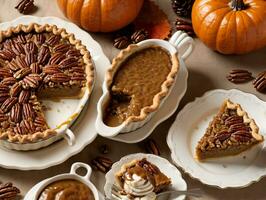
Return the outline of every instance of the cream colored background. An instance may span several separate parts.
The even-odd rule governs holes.
[[[253,93],[263,100],[266,100],[266,95],[261,94],[256,92],[250,83],[239,85],[234,85],[227,81],[225,77],[227,72],[232,68],[239,67],[248,69],[255,74],[266,69],[266,48],[257,52],[242,56],[225,56],[215,53],[204,46],[200,41],[196,40],[196,46],[195,50],[186,63],[189,70],[188,90],[184,98],[181,103],[180,108],[184,106],[187,102],[192,101],[195,97],[202,96],[205,91],[218,88],[226,89],[237,88],[246,92]],[[114,161],[119,160],[123,155],[144,151],[143,143],[128,145],[112,141],[99,137],[93,143],[88,146],[79,154],[71,158],[64,163],[60,165],[39,171],[30,171],[28,172],[13,170],[0,169],[0,182],[13,181],[22,191],[23,195],[34,185],[44,179],[62,173],[68,172],[72,163],[78,161],[89,163],[91,159],[99,154],[99,146],[102,144],[108,144],[111,148],[110,156]],[[183,173],[183,175],[188,184],[188,188],[200,187],[206,192],[207,196],[201,199],[230,200],[259,200],[266,199],[266,191],[265,189],[266,181],[264,177],[261,181],[243,189],[230,189],[222,190],[204,185],[197,181],[192,179],[187,175]],[[163,157],[169,158],[169,150],[165,142],[165,138],[168,130],[176,115],[176,114],[159,126],[154,132],[151,137],[158,141]],[[55,0],[35,0],[38,10],[32,15],[41,16],[54,16],[64,18],[58,9]],[[0,22],[12,20],[21,15],[13,8],[18,0],[0,0]],[[116,55],[118,51],[112,47],[112,41],[110,35],[104,34],[92,34],[92,37],[100,43],[109,59],[112,59]],[[95,183],[99,190],[103,190],[104,180],[104,175],[99,172],[94,172],[91,180]],[[166,12],[169,13],[169,17],[173,22],[174,18],[170,5],[170,0],[156,0]],[[15,157],[9,159],[16,159]]]

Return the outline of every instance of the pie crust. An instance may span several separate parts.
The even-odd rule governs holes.
[[[123,121],[123,123],[128,124],[132,122],[135,122],[144,121],[150,113],[157,111],[159,108],[164,99],[169,93],[174,83],[175,77],[176,77],[179,70],[179,63],[177,54],[172,55],[168,54],[171,61],[171,67],[170,71],[167,76],[165,81],[161,84],[161,89],[158,93],[153,96],[153,100],[151,105],[147,106],[141,108],[140,113],[139,115],[132,115],[126,118],[127,119]],[[160,48],[164,50],[165,52],[169,53],[167,49],[165,49],[162,47],[155,45],[138,46],[133,44],[134,45],[129,45],[126,49],[122,50],[119,54],[113,61],[111,67],[107,72],[106,77],[107,88],[110,90],[111,87],[116,74],[121,66],[122,66],[123,62],[127,60],[128,57],[140,51],[150,48]]]
[[[0,45],[6,38],[12,38],[13,36],[17,36],[25,34],[30,34],[32,31],[35,34],[40,34],[44,33],[51,34],[56,36],[60,36],[59,42],[62,38],[62,44],[65,40],[72,50],[73,48],[79,52],[80,57],[74,57],[78,59],[82,59],[82,66],[84,69],[84,74],[85,78],[83,82],[79,81],[83,83],[82,86],[80,84],[80,90],[74,95],[69,96],[69,98],[81,98],[87,89],[90,94],[92,91],[94,80],[94,69],[90,55],[88,51],[84,45],[82,45],[80,40],[75,39],[74,34],[67,33],[65,29],[56,27],[58,26],[46,24],[45,25],[41,25],[34,23],[32,23],[28,25],[19,25],[15,27],[12,27],[5,31],[0,31]],[[0,131],[0,139],[3,140],[14,143],[21,143],[19,144],[38,142],[49,138],[53,136],[57,133],[55,129],[50,129],[46,123],[47,122],[42,122],[46,124],[47,129],[43,131],[39,131],[33,132],[29,134],[18,134],[11,131],[10,130],[6,131]],[[40,107],[40,113],[37,113],[41,118],[45,119]],[[34,99],[32,101],[37,98],[36,95],[31,95],[30,99]],[[57,94],[55,89],[54,91],[56,95]],[[30,41],[26,41],[26,45],[27,43]],[[38,47],[39,51],[41,47]]]
[[[219,112],[210,123],[204,135],[198,143],[195,156],[197,160],[201,161],[210,158],[226,156],[235,155],[240,153],[250,148],[264,140],[263,136],[259,133],[259,129],[254,120],[250,118],[246,112],[242,108],[239,104],[234,103],[229,100],[226,100],[221,107]]]

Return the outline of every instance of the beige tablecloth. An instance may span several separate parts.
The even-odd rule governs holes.
[[[248,69],[256,74],[261,71],[266,69],[266,48],[257,52],[241,56],[225,56],[215,53],[204,46],[200,41],[196,40],[196,48],[186,63],[189,70],[188,90],[180,105],[180,109],[188,102],[194,100],[195,97],[202,96],[205,91],[219,88],[226,89],[237,88],[243,91],[253,93],[263,100],[266,100],[266,96],[255,91],[251,84],[234,85],[228,82],[225,77],[227,72],[232,68],[239,67]],[[44,170],[23,172],[25,171],[9,170],[0,168],[0,182],[11,181],[21,188],[23,196],[35,184],[44,179],[60,173],[68,172],[72,163],[78,161],[89,163],[92,158],[99,154],[98,149],[101,144],[108,144],[111,148],[110,156],[114,161],[118,160],[123,156],[130,153],[144,152],[143,143],[128,145],[112,141],[99,137],[94,142],[86,147],[82,152],[77,155],[72,157],[62,164]],[[222,190],[204,185],[183,173],[185,179],[189,188],[199,187],[206,192],[207,196],[201,199],[230,200],[237,200],[241,199],[252,200],[266,199],[266,192],[265,188],[266,182],[265,178],[244,189],[228,189]],[[165,142],[167,132],[177,113],[169,119],[160,125],[153,133],[151,137],[157,139],[159,143],[163,157],[169,158],[169,150]],[[33,15],[40,16],[54,16],[64,18],[58,9],[55,0],[36,0],[36,4],[39,8]],[[13,8],[18,0],[0,0],[0,22],[12,20],[21,15]],[[118,51],[112,47],[112,42],[109,35],[105,34],[92,34],[92,37],[101,44],[106,55],[111,59]],[[99,172],[94,172],[92,180],[101,191],[103,190],[104,180],[104,175]],[[169,0],[157,0],[163,9],[169,13],[169,17],[173,20],[174,16],[170,9]],[[126,149],[126,151],[121,151],[121,149]],[[15,157],[10,159],[16,159]]]

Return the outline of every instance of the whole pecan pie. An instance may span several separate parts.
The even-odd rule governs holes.
[[[55,130],[50,129],[46,121],[39,98],[51,98],[58,97],[77,98],[82,96],[87,88],[91,93],[93,82],[94,70],[89,53],[79,40],[76,40],[73,34],[67,33],[65,29],[58,28],[54,25],[45,25],[32,24],[28,25],[20,25],[10,28],[6,31],[0,32],[0,139],[11,142],[26,143],[34,142],[48,138],[56,134]]]
[[[259,134],[259,129],[254,120],[249,117],[247,113],[243,110],[239,104],[234,103],[229,100],[226,100],[221,107],[219,112],[210,123],[204,135],[198,143],[196,150],[196,157],[198,160],[202,160],[215,157],[234,155],[238,154],[248,149],[264,140],[263,136]]]

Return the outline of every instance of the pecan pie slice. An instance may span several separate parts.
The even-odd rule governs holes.
[[[82,96],[87,89],[91,93],[94,77],[94,71],[89,52],[87,51],[86,47],[81,44],[81,41],[75,39],[74,35],[67,33],[65,29],[61,29],[53,25],[45,25],[32,24],[28,25],[20,25],[10,28],[6,31],[0,32],[0,139],[11,142],[22,143],[28,143],[43,140],[53,136],[56,132],[48,126],[42,108],[40,101],[41,98],[53,98],[57,97],[78,98]]]
[[[229,100],[226,100],[221,107],[219,112],[210,123],[204,135],[198,143],[196,150],[196,157],[198,160],[202,160],[215,157],[219,157],[239,154],[240,153],[263,141],[264,140],[263,136],[259,134],[259,129],[254,120],[249,117],[247,113],[243,110],[239,104],[234,103]]]
[[[129,163],[123,165],[120,171],[116,175],[116,180],[121,189],[121,195],[126,196],[130,199],[140,198],[149,199],[155,199],[155,194],[160,192],[165,189],[171,184],[171,180],[163,173],[162,173],[158,167],[151,163],[144,158],[140,160],[134,160]]]

